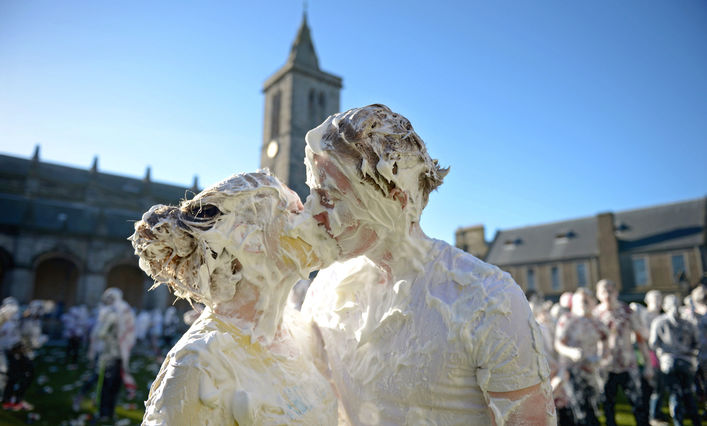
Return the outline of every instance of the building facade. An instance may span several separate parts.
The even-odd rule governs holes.
[[[488,246],[488,253],[483,259],[508,271],[525,291],[533,290],[552,298],[558,297],[561,293],[583,287],[593,290],[597,281],[603,278],[611,279],[619,284],[622,298],[626,300],[642,300],[646,291],[655,289],[671,293],[685,294],[691,287],[705,276],[707,255],[705,244],[707,240],[707,196],[693,200],[626,211],[602,213],[595,216],[534,226],[498,231]],[[478,228],[464,228],[457,231],[456,245],[470,252],[468,232],[478,235]],[[476,246],[483,245],[475,237]]]
[[[148,292],[153,283],[139,268],[130,243],[127,239],[133,232],[133,224],[154,204],[174,204],[197,193],[196,178],[192,188],[163,184],[151,181],[149,167],[143,180],[99,172],[96,158],[91,169],[80,169],[40,161],[38,146],[33,158],[29,159],[0,155],[0,296],[15,296],[22,304],[34,299],[50,299],[65,307],[80,304],[96,306],[104,289],[111,286],[122,289],[126,301],[138,308],[163,308],[174,300],[164,287]]]

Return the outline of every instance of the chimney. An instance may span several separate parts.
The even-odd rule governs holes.
[[[619,291],[622,289],[621,275],[619,257],[618,244],[615,233],[614,220],[614,215],[610,212],[605,213],[601,213],[597,215],[598,231],[597,239],[599,254],[599,279],[610,279],[616,283]]]
[[[485,240],[484,225],[477,225],[469,227],[456,229],[455,238],[455,243],[456,247],[465,251],[480,259],[484,259],[488,251],[488,245]]]

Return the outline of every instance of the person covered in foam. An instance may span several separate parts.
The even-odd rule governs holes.
[[[283,320],[289,292],[298,279],[306,277],[319,262],[310,245],[299,238],[286,235],[303,208],[297,195],[267,172],[235,175],[203,191],[178,207],[159,205],[152,207],[135,226],[135,232],[131,238],[142,269],[159,283],[167,284],[176,295],[205,305],[204,311],[169,352],[151,388],[142,424],[155,425],[234,424],[335,424],[337,420],[337,400],[331,385],[315,366],[306,325],[292,317]]]
[[[320,272],[311,285],[301,310],[318,326],[336,387],[350,423],[363,425],[436,424],[552,424],[557,421],[549,381],[549,368],[543,353],[543,337],[521,289],[507,273],[443,242],[426,236],[420,226],[420,218],[431,191],[439,186],[447,172],[433,159],[407,119],[382,105],[372,105],[333,115],[306,135],[307,182],[312,192],[304,206],[328,234],[325,264],[340,260]]]

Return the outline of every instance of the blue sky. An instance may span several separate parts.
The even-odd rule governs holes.
[[[309,0],[308,17],[321,68],[343,77],[341,110],[379,102],[408,117],[433,156],[452,169],[443,186],[432,197],[421,222],[427,234],[453,243],[456,228],[484,223],[488,239],[498,230],[706,196],[707,192],[707,4],[702,0],[534,1],[384,2],[380,1],[330,2]],[[202,187],[238,172],[258,169],[264,105],[262,82],[284,64],[302,17],[302,2],[202,1],[44,1],[4,0],[0,2],[0,152],[29,158],[38,143],[43,161],[88,168],[97,155],[101,171],[141,178],[150,165],[153,180],[189,186],[196,174]]]

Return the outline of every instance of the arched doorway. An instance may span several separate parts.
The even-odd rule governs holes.
[[[59,313],[63,312],[67,307],[73,306],[76,302],[76,291],[79,272],[78,268],[74,263],[67,259],[54,257],[43,260],[36,266],[35,279],[32,298],[35,299],[52,300],[56,302]]]
[[[8,295],[9,291],[6,281],[8,280],[9,272],[12,266],[11,257],[4,249],[0,249],[0,298],[3,298]]]
[[[145,276],[144,272],[137,267],[132,265],[117,265],[110,270],[107,277],[107,287],[115,287],[120,289],[123,293],[123,299],[132,307],[136,309],[142,309],[143,305],[143,298],[145,291],[144,286]]]

